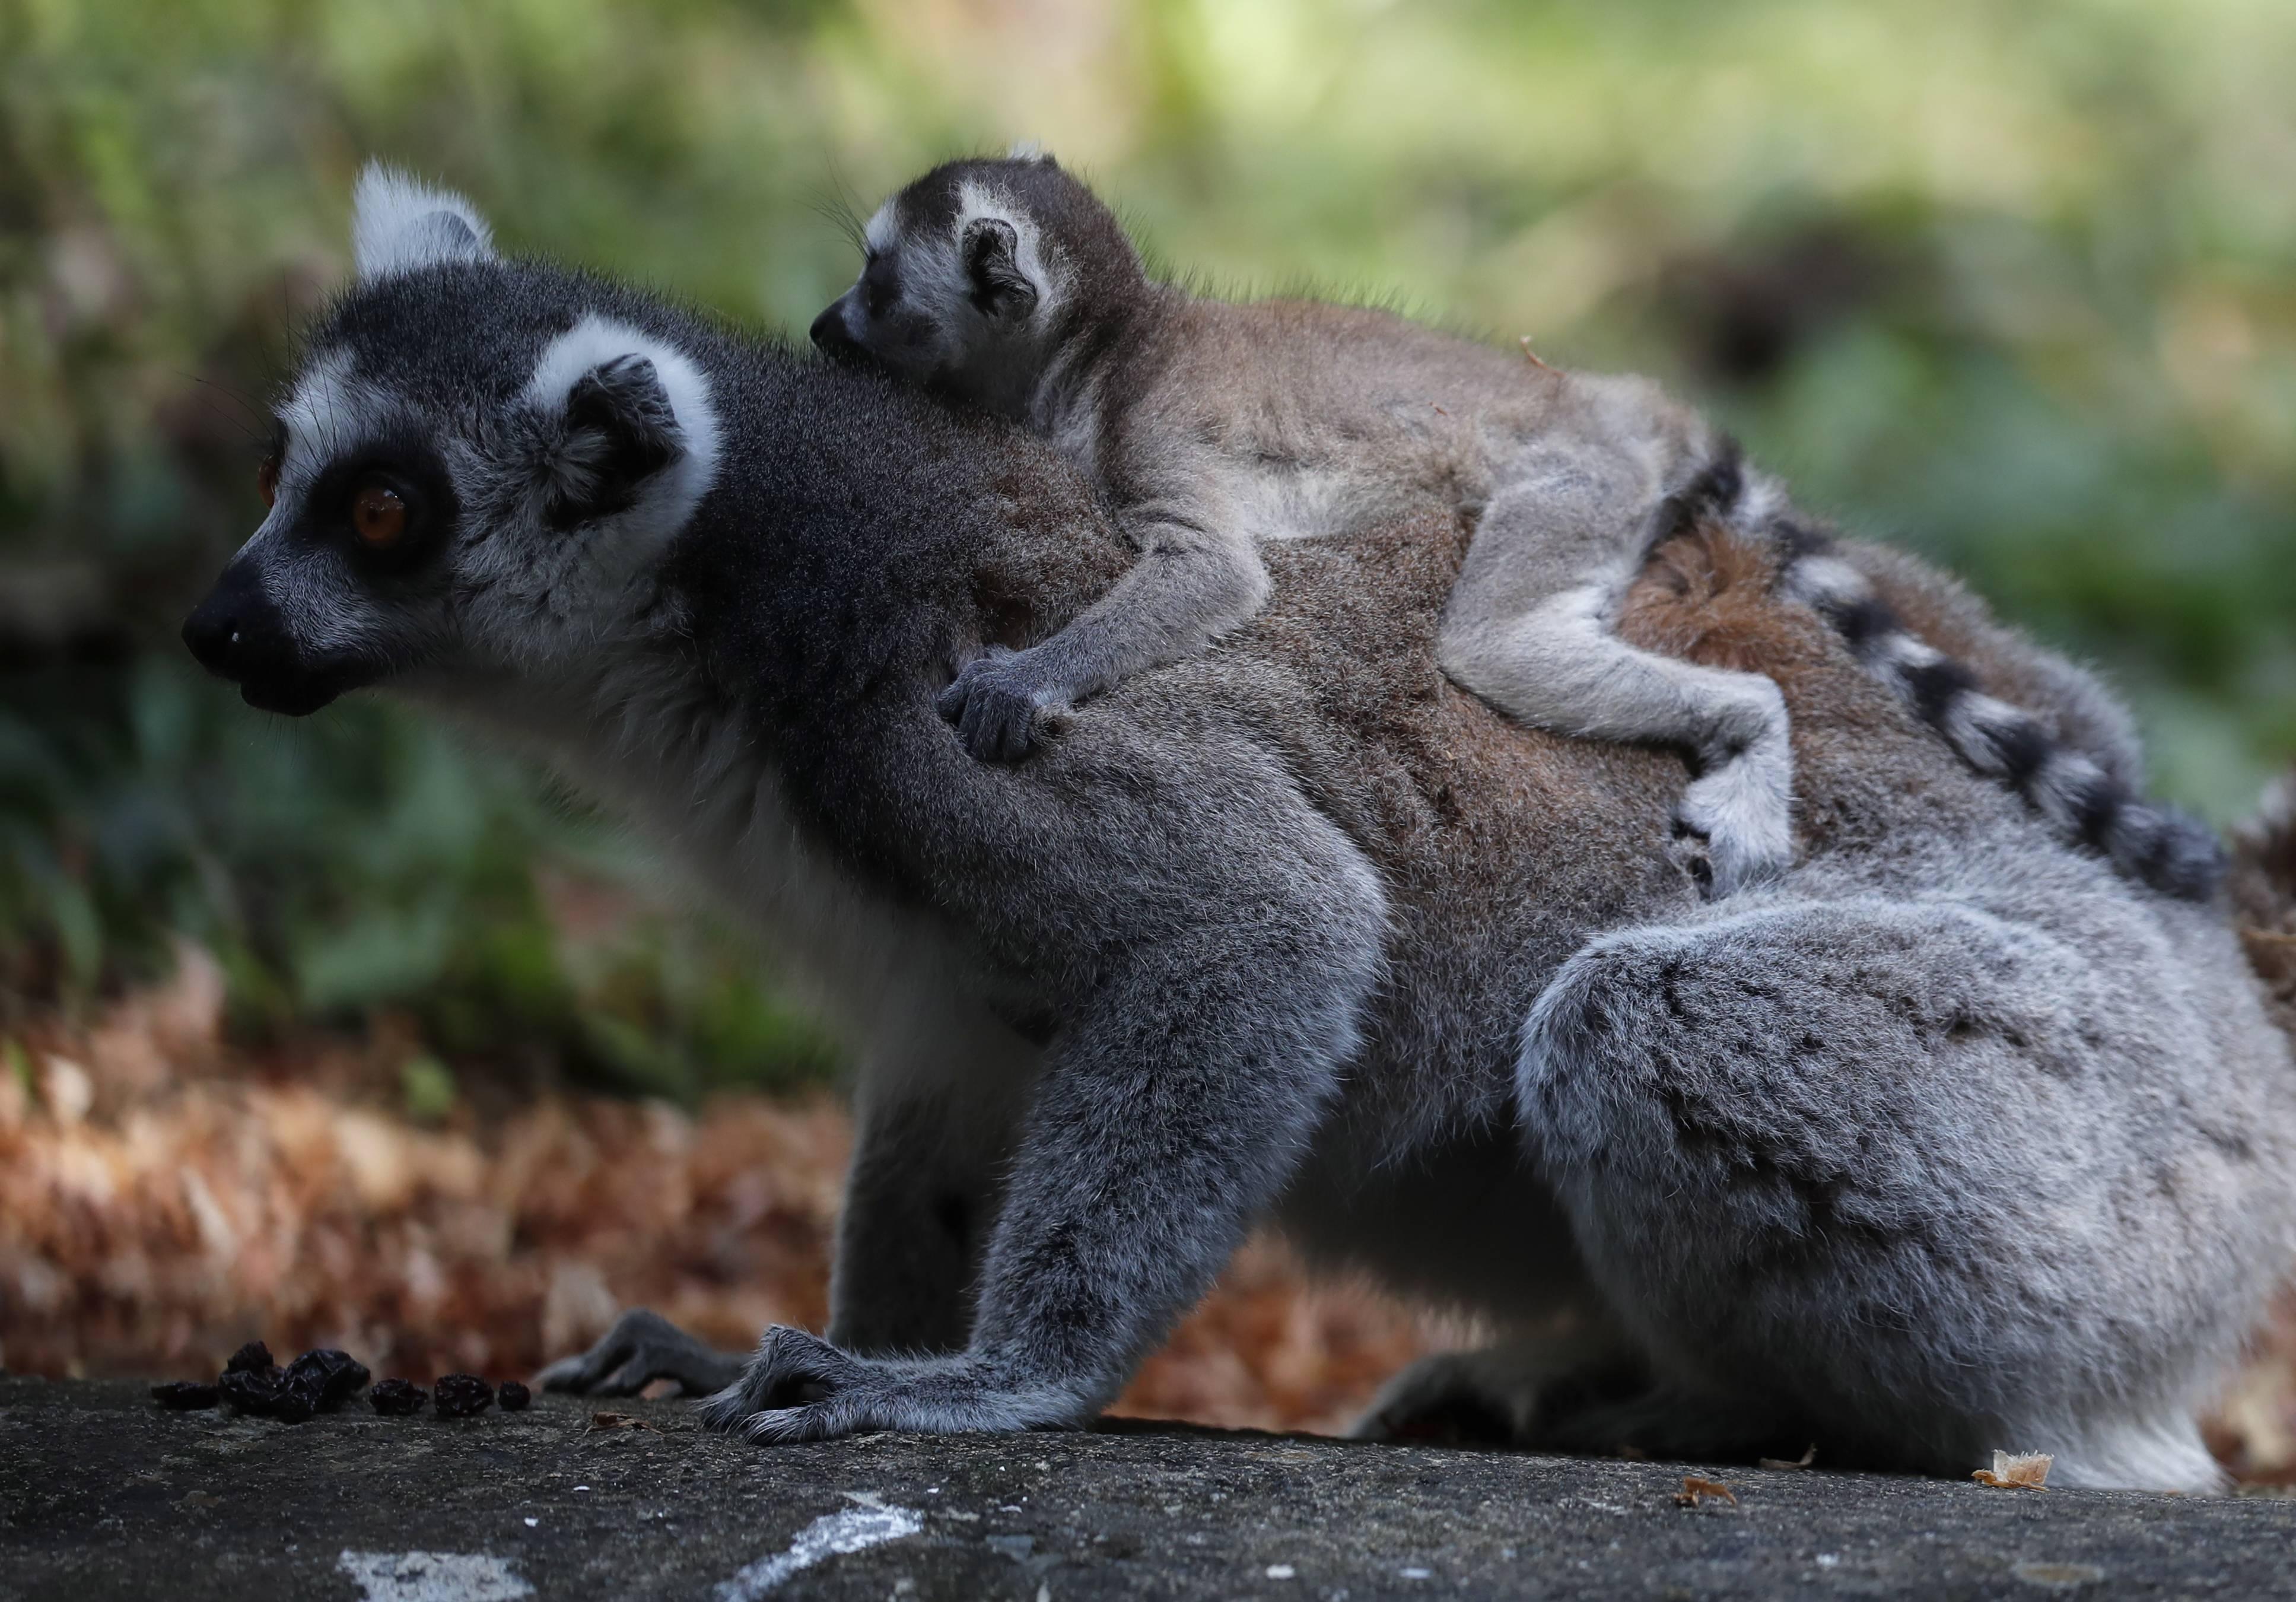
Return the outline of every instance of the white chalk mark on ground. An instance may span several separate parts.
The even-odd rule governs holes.
[[[535,1595],[534,1588],[518,1574],[506,1560],[488,1555],[417,1551],[396,1552],[363,1552],[343,1549],[336,1567],[361,1588],[365,1602],[508,1602]]]
[[[802,1530],[786,1552],[749,1565],[716,1588],[716,1602],[755,1602],[799,1572],[835,1556],[846,1555],[917,1533],[923,1527],[920,1514],[904,1508],[863,1506],[821,1517]]]

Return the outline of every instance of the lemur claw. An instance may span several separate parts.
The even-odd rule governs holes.
[[[737,1380],[702,1403],[699,1415],[705,1427],[740,1434],[755,1443],[777,1444],[890,1430],[942,1434],[1081,1425],[1093,1410],[1060,1388],[1013,1383],[972,1355],[893,1360],[858,1358],[814,1335],[777,1325],[768,1328]]]

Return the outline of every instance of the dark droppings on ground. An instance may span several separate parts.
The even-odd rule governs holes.
[[[333,1412],[365,1388],[371,1375],[365,1366],[339,1349],[322,1348],[307,1351],[283,1369],[275,1364],[266,1343],[257,1340],[242,1346],[228,1360],[214,1384],[180,1381],[152,1387],[152,1397],[164,1408],[183,1410],[213,1407],[218,1399],[229,1402],[235,1412],[301,1424],[321,1412]]]
[[[386,1417],[405,1417],[419,1413],[430,1399],[430,1392],[402,1378],[390,1378],[375,1384],[369,1394],[370,1404],[376,1414]]]
[[[267,1346],[264,1342],[258,1340],[242,1344],[226,1361],[223,1372],[226,1374],[248,1372],[266,1373],[275,1368],[276,1365]]]
[[[451,1374],[439,1377],[434,1385],[436,1411],[441,1417],[473,1417],[493,1406],[495,1400],[494,1388],[481,1377],[466,1374]]]

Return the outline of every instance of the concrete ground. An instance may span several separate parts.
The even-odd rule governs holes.
[[[1841,1474],[1587,1460],[1138,1426],[1012,1437],[881,1437],[765,1450],[694,1432],[682,1405],[539,1399],[529,1412],[463,1420],[378,1418],[363,1403],[302,1425],[158,1409],[139,1384],[0,1379],[0,1602],[69,1598],[486,1602],[518,1598],[1017,1598],[1023,1602],[1109,1598],[1429,1598],[1436,1597],[2296,1597],[2296,1500],[2035,1491]],[[1726,1480],[1739,1499],[1677,1506],[1685,1473]]]

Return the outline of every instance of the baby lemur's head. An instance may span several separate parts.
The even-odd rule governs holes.
[[[945,162],[914,181],[882,205],[865,227],[865,267],[856,283],[814,321],[811,338],[827,352],[872,358],[906,381],[1013,415],[1023,414],[1041,379],[1080,341],[1105,333],[1147,289],[1140,259],[1114,215],[1081,183],[1047,155]]]

